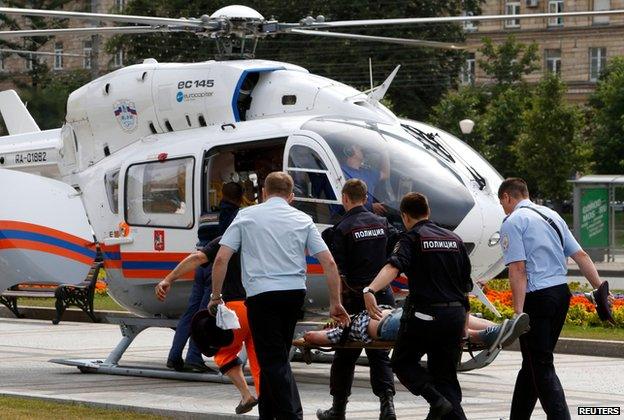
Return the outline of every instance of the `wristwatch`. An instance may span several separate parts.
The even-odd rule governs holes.
[[[369,287],[365,287],[363,290],[363,294],[370,293],[375,294],[376,292],[372,289]]]
[[[217,296],[216,296],[211,293],[210,296],[210,300],[213,301],[217,301],[222,299],[222,294],[220,294]]]

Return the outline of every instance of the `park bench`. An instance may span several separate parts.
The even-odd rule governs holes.
[[[58,285],[55,289],[36,287],[32,285],[17,285],[5,291],[0,294],[0,303],[5,305],[16,317],[21,318],[25,316],[18,311],[17,298],[55,298],[56,315],[52,322],[55,324],[59,323],[65,310],[70,306],[76,306],[83,310],[94,323],[99,321],[94,312],[93,303],[96,284],[99,273],[103,266],[102,261],[96,261],[92,266],[85,280],[81,283],[74,285],[64,284]]]

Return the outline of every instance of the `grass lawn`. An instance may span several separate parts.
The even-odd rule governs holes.
[[[121,311],[127,310],[119,305],[111,298],[107,295],[102,295],[96,294],[94,298],[94,304],[95,310],[106,311],[112,310]],[[54,308],[55,304],[55,298],[43,299],[38,299],[18,298],[18,308],[21,306],[47,307]]]
[[[565,325],[561,334],[562,337],[605,340],[615,340],[624,341],[624,328],[615,328],[593,327],[587,327],[572,325]]]
[[[110,420],[117,419],[122,420],[155,419],[165,419],[170,417],[159,416],[148,414],[134,413],[130,411],[126,411],[97,408],[77,404],[50,402],[42,400],[0,396],[0,406],[2,410],[0,417],[15,420],[38,419],[45,419],[54,418],[68,420],[74,420],[90,418],[96,418],[100,420]]]

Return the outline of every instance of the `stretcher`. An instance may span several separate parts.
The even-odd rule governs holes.
[[[307,364],[312,364],[316,352],[328,353],[340,348],[351,349],[385,349],[389,350],[393,349],[395,342],[391,341],[374,340],[368,343],[348,341],[343,344],[339,344],[330,346],[321,346],[307,342],[302,338],[293,339],[293,346],[301,351],[303,361]],[[460,361],[457,370],[463,372],[482,368],[490,364],[497,356],[502,349],[500,345],[496,345],[492,349],[468,341],[464,341],[462,347],[463,352],[469,354],[470,358],[465,361]]]

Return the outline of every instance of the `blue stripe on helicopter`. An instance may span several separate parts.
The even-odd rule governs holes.
[[[0,230],[0,239],[18,239],[39,242],[63,248],[76,252],[91,258],[95,258],[96,252],[82,246],[74,244],[70,242],[45,235],[36,233],[18,230]]]
[[[240,122],[240,117],[237,105],[238,98],[240,93],[240,90],[244,81],[248,74],[253,73],[271,72],[278,70],[283,70],[286,68],[279,66],[281,67],[265,68],[260,68],[245,70],[242,72],[240,77],[235,88],[231,104],[234,116],[235,122]]]
[[[122,261],[122,269],[127,270],[167,270],[172,271],[179,263],[175,261],[172,262],[162,261]]]
[[[121,260],[121,253],[119,252],[111,252],[103,251],[103,253],[106,259],[113,260]]]

